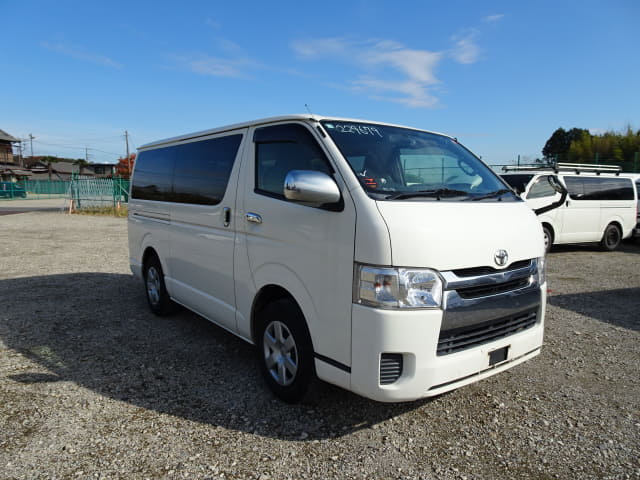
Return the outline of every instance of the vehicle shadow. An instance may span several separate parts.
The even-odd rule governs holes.
[[[600,321],[640,332],[640,288],[626,288],[569,294],[551,295],[547,297],[549,304],[593,318]]]
[[[0,322],[0,336],[7,347],[27,357],[46,369],[7,376],[7,380],[32,385],[35,390],[42,383],[70,381],[105,396],[145,408],[199,422],[275,438],[294,440],[310,440],[337,437],[368,427],[424,405],[428,400],[397,404],[384,404],[368,400],[322,382],[315,386],[308,399],[298,405],[289,405],[275,399],[266,388],[258,370],[253,347],[186,309],[169,318],[156,317],[148,310],[140,282],[130,275],[98,273],[80,273],[0,280],[0,298],[6,299]]]
[[[553,245],[551,252],[550,254],[566,252],[598,252],[604,255],[611,253],[603,251],[598,244],[592,243],[585,243],[583,244],[567,244]],[[619,244],[618,251],[626,253],[633,253],[640,254],[640,239],[626,239]]]

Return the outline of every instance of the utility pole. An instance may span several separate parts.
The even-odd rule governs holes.
[[[34,137],[30,132],[29,136],[30,142],[31,158],[32,160],[34,155],[33,152],[33,140],[37,137]]]
[[[25,167],[24,163],[23,154],[22,150],[23,150],[22,140],[20,140],[17,145],[18,153],[19,165],[24,168]]]
[[[88,164],[88,148],[89,147],[85,146],[85,160]]]
[[[126,154],[128,169],[129,176],[131,176],[131,165],[129,147],[129,135],[127,130],[125,130],[125,134],[124,134],[126,146]]]

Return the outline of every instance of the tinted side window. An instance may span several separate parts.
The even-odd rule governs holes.
[[[175,159],[176,147],[167,147],[159,149],[140,152],[137,157],[134,172],[132,183],[132,197],[145,200],[167,201],[171,201],[171,187],[172,177]]]
[[[547,176],[540,176],[531,188],[527,196],[528,199],[549,197],[554,196],[556,192],[548,181],[549,177]]]
[[[209,205],[214,205],[220,203],[225,193],[231,171],[243,136],[239,134],[179,145],[177,149],[176,167],[174,173],[172,201],[176,202]]]
[[[256,146],[256,173],[255,186],[256,192],[284,198],[284,180],[288,172],[292,170],[315,170],[331,174],[332,170],[322,150],[308,130],[300,124],[289,124],[257,129],[254,139]]]
[[[617,178],[584,178],[585,199],[592,200],[634,200],[633,187],[629,179]]]
[[[621,178],[575,177],[565,177],[565,182],[569,191],[571,199],[588,200],[634,200],[633,187],[630,180]]]

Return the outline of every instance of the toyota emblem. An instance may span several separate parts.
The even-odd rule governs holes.
[[[494,260],[496,264],[496,265],[501,266],[501,267],[506,265],[508,261],[508,254],[506,250],[502,249],[498,250],[497,250],[494,256]]]

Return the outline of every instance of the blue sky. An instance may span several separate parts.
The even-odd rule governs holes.
[[[132,148],[154,140],[242,121],[288,113],[304,113],[306,103],[314,113],[390,122],[451,134],[490,163],[497,164],[536,158],[555,128],[581,127],[597,132],[640,125],[640,4],[637,0],[516,2],[428,1],[221,2],[209,1],[157,2],[121,2],[0,0],[3,22],[0,32],[0,90],[3,95],[0,128],[17,137],[35,136],[34,153],[84,158],[87,146],[90,161],[112,162],[125,153],[124,130],[131,134]]]

